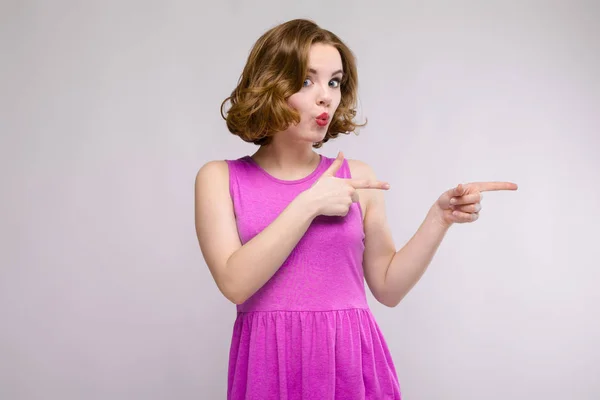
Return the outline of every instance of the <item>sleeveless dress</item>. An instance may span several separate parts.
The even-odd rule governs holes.
[[[243,304],[238,305],[230,347],[227,398],[231,400],[367,400],[401,399],[398,378],[388,347],[367,303],[362,265],[365,238],[360,205],[354,202],[345,217],[318,216],[286,260],[269,281]],[[297,180],[280,180],[267,173],[249,156],[226,161],[229,167],[230,189],[239,235],[243,245],[269,225],[299,193],[310,188],[335,159],[322,156],[318,167],[307,177]],[[348,164],[345,159],[336,176],[343,178],[351,178]]]

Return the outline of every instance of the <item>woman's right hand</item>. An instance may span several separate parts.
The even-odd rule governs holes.
[[[354,179],[341,178],[335,177],[335,175],[343,163],[344,155],[340,152],[329,168],[323,174],[313,185],[313,186],[302,194],[304,198],[316,211],[316,215],[337,216],[344,216],[348,214],[351,204],[359,201],[357,189],[371,189],[386,190],[390,188],[389,183],[376,180]]]

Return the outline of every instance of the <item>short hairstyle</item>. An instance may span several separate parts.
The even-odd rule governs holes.
[[[355,58],[348,46],[344,44],[340,38],[331,32],[321,28],[311,20],[295,19],[276,26],[265,32],[256,42],[252,48],[236,87],[221,105],[221,115],[225,119],[229,131],[246,141],[259,145],[269,144],[274,134],[300,122],[300,115],[287,104],[287,98],[301,90],[309,68],[308,63],[309,52],[312,45],[318,43],[331,45],[339,51],[344,72],[340,86],[341,100],[323,140],[312,145],[317,149],[324,143],[342,133],[347,134],[366,124],[358,124],[353,120],[356,114],[358,78]],[[231,104],[226,117],[222,111],[228,100]]]

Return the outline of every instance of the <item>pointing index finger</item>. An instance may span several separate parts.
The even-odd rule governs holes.
[[[510,182],[476,182],[472,184],[481,192],[486,191],[491,191],[512,190],[518,190],[518,185],[514,183]]]
[[[389,183],[381,181],[375,180],[353,179],[347,179],[347,181],[350,185],[356,189],[381,189],[386,190],[390,188]]]

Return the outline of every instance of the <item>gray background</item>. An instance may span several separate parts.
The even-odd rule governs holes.
[[[386,196],[395,241],[399,247],[411,237],[437,196],[457,183],[478,180],[508,180],[520,184],[519,192],[488,193],[479,222],[453,227],[425,276],[397,308],[389,309],[369,299],[396,361],[404,399],[600,399],[599,247],[600,151],[600,5],[593,1],[442,1],[381,3],[370,1],[225,1],[118,1],[2,1],[0,8],[0,177],[2,182],[0,244],[0,399],[225,399],[228,348],[236,308],[219,294],[198,249],[193,223],[193,185],[196,171],[208,160],[240,157],[255,149],[227,132],[219,113],[220,104],[234,86],[253,42],[267,29],[290,18],[308,17],[340,35],[357,54],[360,79],[361,116],[370,122],[360,133],[329,142],[321,152],[332,157],[339,151],[371,164],[381,178],[393,184]]]

